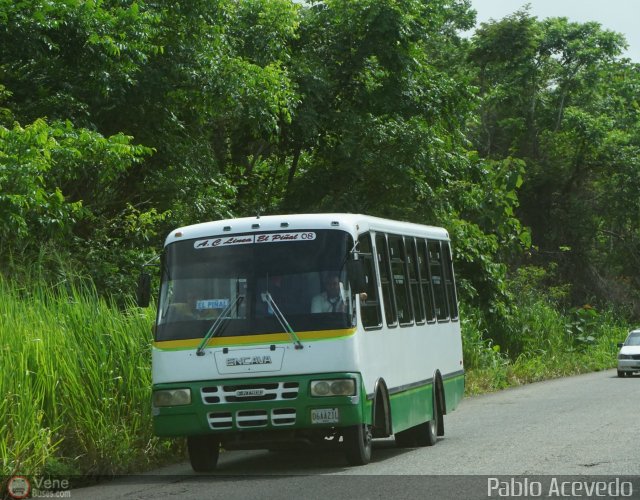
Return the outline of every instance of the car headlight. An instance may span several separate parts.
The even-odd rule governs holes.
[[[316,397],[335,396],[353,396],[356,392],[355,379],[335,379],[333,380],[317,380],[311,382],[311,395]]]
[[[184,389],[164,390],[158,390],[153,393],[153,406],[157,407],[176,406],[191,404],[191,391],[188,387]]]

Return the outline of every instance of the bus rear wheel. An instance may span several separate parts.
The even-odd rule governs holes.
[[[211,436],[189,436],[187,439],[187,448],[190,461],[192,468],[195,472],[210,472],[215,470],[219,456],[220,441],[217,437]]]
[[[395,434],[395,439],[397,447],[429,446],[436,445],[439,428],[439,424],[442,420],[440,413],[437,396],[434,391],[433,400],[433,412],[432,419]]]
[[[433,398],[433,412],[432,419],[415,427],[416,442],[418,446],[432,446],[437,443],[438,429],[438,425],[440,418],[440,411],[438,403],[438,398],[435,390],[434,389]]]
[[[371,427],[365,424],[348,427],[344,429],[343,436],[343,444],[347,461],[351,465],[365,465],[370,462],[372,454],[372,436]]]

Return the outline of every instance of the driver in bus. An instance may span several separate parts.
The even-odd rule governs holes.
[[[345,312],[345,304],[342,283],[340,282],[338,273],[328,273],[324,275],[323,282],[324,291],[321,293],[313,297],[311,305],[311,313],[320,313]]]

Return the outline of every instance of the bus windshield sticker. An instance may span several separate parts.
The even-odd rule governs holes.
[[[200,249],[248,244],[259,243],[275,243],[284,242],[307,241],[312,241],[316,239],[316,232],[293,232],[291,233],[269,233],[252,235],[234,236],[218,238],[212,238],[201,240],[194,241],[194,249]]]
[[[297,232],[293,233],[274,233],[255,235],[256,243],[286,242],[295,241],[310,241],[315,240],[316,236],[316,232]]]
[[[205,300],[198,300],[196,303],[196,310],[222,309],[225,309],[229,304],[229,299],[209,299]]]
[[[246,244],[250,244],[254,243],[254,235],[247,235],[249,236],[235,237],[213,238],[202,240],[198,240],[194,242],[194,248],[198,249],[229,246]]]

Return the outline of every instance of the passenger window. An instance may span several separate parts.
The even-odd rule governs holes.
[[[391,282],[391,275],[388,249],[386,235],[382,234],[378,234],[375,239],[378,262],[385,314],[387,325],[391,327],[397,325],[397,316],[395,304],[395,299]]]
[[[409,282],[406,270],[406,259],[404,245],[404,239],[400,236],[390,236],[388,238],[390,254],[391,270],[393,278],[393,285],[396,301],[398,319],[401,325],[409,325],[413,323],[413,312],[411,307],[410,298]]]
[[[421,323],[425,322],[425,314],[424,299],[420,282],[419,263],[415,238],[407,237],[405,240],[405,248],[407,252],[407,267],[414,313],[416,323]]]
[[[442,244],[443,252],[445,259],[445,282],[446,292],[450,309],[450,315],[452,320],[458,319],[458,311],[457,300],[454,276],[450,244],[443,242]]]
[[[363,233],[358,240],[359,257],[363,260],[366,284],[366,299],[360,301],[362,321],[364,328],[377,328],[382,325],[381,314],[381,308],[378,296],[378,286],[376,278],[374,258],[370,233]]]
[[[436,321],[436,316],[434,298],[433,289],[431,285],[431,280],[428,262],[428,257],[427,244],[426,240],[420,239],[417,241],[418,247],[418,266],[419,270],[421,287],[425,301],[426,309],[426,318],[428,322],[432,322]]]
[[[445,286],[445,277],[443,273],[444,268],[440,241],[427,241],[428,250],[429,266],[431,277],[431,281],[434,295],[436,310],[436,314],[438,321],[443,321],[449,318],[447,302]]]

